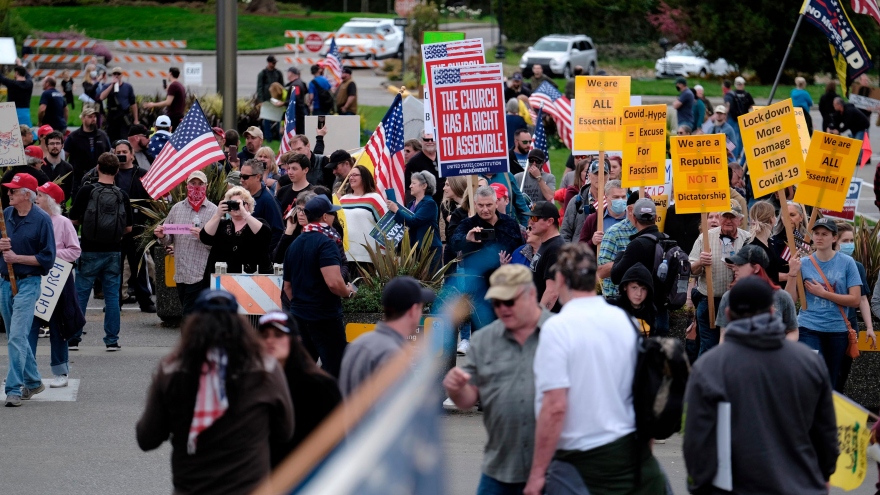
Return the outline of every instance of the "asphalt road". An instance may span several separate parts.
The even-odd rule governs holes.
[[[71,352],[71,379],[79,381],[74,401],[58,402],[45,400],[66,392],[70,400],[73,390],[48,390],[18,408],[0,408],[0,471],[5,477],[0,493],[132,494],[170,493],[170,449],[167,443],[158,450],[146,453],[140,451],[135,440],[134,427],[141,414],[151,375],[161,357],[171,351],[178,338],[178,329],[162,327],[156,316],[142,313],[133,306],[126,306],[122,313],[121,352],[106,353],[102,341],[102,301],[92,300],[87,313],[87,331],[79,351]],[[447,412],[443,418],[448,494],[465,495],[474,493],[479,479],[483,445],[486,438],[481,412]],[[679,436],[675,436],[665,444],[655,446],[655,452],[671,480],[675,493],[685,494],[685,472]],[[50,377],[48,339],[40,339],[38,350],[38,366],[45,379]],[[875,493],[870,486],[877,478],[877,468],[871,464],[866,482],[861,489],[849,493],[867,495]],[[8,368],[7,347],[0,345],[0,376],[5,377]]]

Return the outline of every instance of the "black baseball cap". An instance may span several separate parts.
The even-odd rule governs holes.
[[[333,205],[327,197],[323,195],[318,195],[307,202],[304,207],[304,210],[307,216],[312,217],[338,211],[342,208],[338,205]]]
[[[286,334],[293,334],[298,335],[298,332],[296,328],[296,322],[287,313],[280,311],[272,311],[260,317],[258,321],[258,329],[261,331],[270,327],[274,328]]]
[[[766,270],[769,265],[769,259],[765,251],[761,247],[750,244],[744,246],[734,255],[723,260],[727,263],[739,266],[744,265],[748,263],[761,265]]]
[[[729,301],[729,306],[730,310],[740,314],[768,312],[773,303],[773,290],[769,284],[760,277],[752,275],[736,282],[730,290]]]
[[[682,84],[687,85],[687,80],[683,77],[679,77],[677,78],[676,78],[675,82],[676,86],[678,84]]]
[[[528,155],[528,159],[533,159],[531,158],[539,159],[543,165],[547,160],[545,153],[540,149],[533,149],[529,151]]]
[[[409,276],[399,276],[394,278],[386,284],[383,290],[381,299],[383,307],[387,313],[399,313],[407,310],[416,304],[423,303],[430,303],[435,300],[436,294],[432,290],[425,288],[415,279]]]
[[[335,169],[338,164],[345,161],[350,161],[352,157],[347,151],[343,150],[335,150],[330,156],[329,161],[324,168],[329,170]]]
[[[287,71],[290,73],[297,75],[300,75],[300,70],[296,67],[293,66],[289,67]]]
[[[550,218],[559,221],[559,210],[551,202],[545,201],[537,201],[530,212],[526,213],[527,216],[545,219]]]
[[[276,63],[277,61],[277,60],[273,55],[269,55],[266,60],[269,63]]]
[[[598,175],[599,171],[599,160],[593,160],[590,164],[588,170],[589,174]],[[604,161],[604,170],[606,174],[610,173],[610,163],[607,157]]]
[[[129,132],[129,136],[144,135],[142,136],[149,137],[149,133],[147,128],[141,124],[135,124],[130,127]]]
[[[838,234],[838,228],[836,223],[832,219],[825,217],[827,218],[821,218],[815,221],[814,226],[813,224],[812,230],[821,227],[825,228],[834,234]]]
[[[351,75],[352,73],[352,71],[350,67],[343,67],[342,69],[342,73],[345,73]]]

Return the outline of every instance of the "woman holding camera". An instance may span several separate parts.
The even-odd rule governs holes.
[[[414,172],[411,177],[410,194],[414,197],[414,201],[409,205],[409,210],[400,208],[396,202],[386,201],[387,208],[395,214],[395,221],[408,227],[410,242],[414,245],[423,241],[424,237],[429,230],[432,234],[431,245],[432,255],[431,272],[433,273],[440,269],[442,246],[438,222],[439,216],[438,206],[432,197],[436,189],[436,178],[429,171]]]
[[[212,247],[206,269],[206,277],[214,272],[216,262],[226,262],[228,273],[256,273],[269,274],[273,273],[273,266],[269,255],[268,248],[271,238],[271,229],[266,221],[252,216],[254,199],[246,189],[236,186],[228,190],[213,216],[205,225],[200,234],[201,242]]]

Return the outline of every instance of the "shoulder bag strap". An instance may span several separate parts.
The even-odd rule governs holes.
[[[809,257],[809,258],[822,278],[826,289],[829,292],[834,292],[824,273],[820,267],[812,254]],[[847,317],[842,307],[838,303],[836,305],[847,327],[848,331],[852,332],[853,330]]]

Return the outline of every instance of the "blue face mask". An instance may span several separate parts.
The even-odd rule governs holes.
[[[851,257],[852,256],[854,252],[855,246],[853,242],[848,242],[846,243],[840,243],[840,252],[846,255]]]
[[[611,210],[615,215],[619,215],[623,213],[626,209],[626,199],[616,199],[611,201]]]

